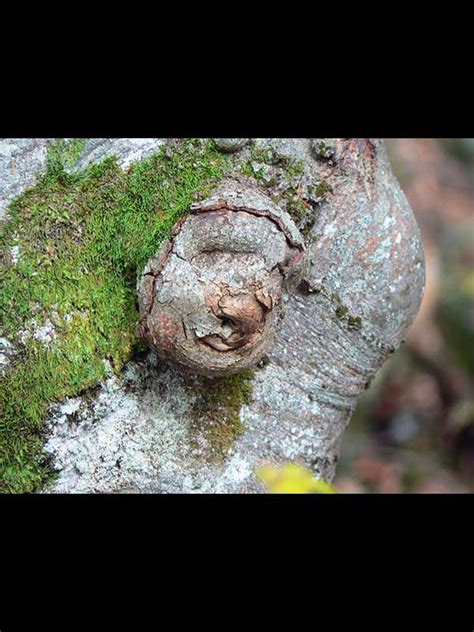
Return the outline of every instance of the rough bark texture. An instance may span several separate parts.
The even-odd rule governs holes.
[[[2,220],[8,203],[25,189],[33,185],[37,178],[46,168],[47,152],[46,153],[47,139],[0,139],[0,220]]]
[[[141,277],[139,295],[141,317],[137,331],[162,357],[196,373],[211,376],[226,376],[253,366],[260,360],[272,342],[282,319],[283,293],[298,281],[298,269],[304,253],[303,239],[290,217],[252,184],[242,179],[226,179],[209,199],[193,206],[194,214],[184,218],[175,228],[172,240],[166,240],[157,256],[149,261]]]
[[[334,475],[341,437],[360,396],[388,355],[400,345],[405,332],[418,311],[424,284],[424,264],[419,232],[406,199],[390,169],[382,141],[363,139],[259,139],[257,147],[273,152],[274,164],[262,164],[258,195],[276,198],[281,209],[288,185],[276,175],[283,160],[301,160],[305,168],[298,179],[298,194],[307,209],[296,224],[306,234],[306,248],[299,272],[300,284],[288,296],[284,316],[268,349],[266,362],[256,370],[251,401],[240,410],[245,430],[222,459],[216,459],[204,429],[195,424],[194,403],[205,378],[189,375],[158,360],[153,352],[130,363],[122,378],[110,377],[97,393],[68,401],[57,409],[49,421],[50,436],[47,447],[61,473],[53,491],[252,492],[263,490],[253,471],[263,462],[299,461],[312,468],[316,475],[330,481]],[[4,158],[2,204],[32,183],[33,161],[41,141],[35,141],[15,164]],[[118,141],[90,141],[81,162],[116,153]],[[119,145],[124,166],[141,155],[135,141],[122,140]],[[226,251],[219,262],[212,260],[211,269],[238,277],[231,265],[233,253]],[[243,139],[235,139],[236,146],[223,145],[222,150],[244,156],[250,151]],[[241,214],[218,206],[215,199],[209,206],[233,223]],[[249,213],[248,220],[273,233],[269,220]],[[202,273],[213,256],[195,252]],[[140,146],[145,153],[162,142],[149,139]],[[13,156],[15,148],[25,141],[8,141],[7,146]],[[236,254],[245,258],[251,234],[246,232],[244,251]],[[218,194],[219,203],[232,193],[231,188]],[[185,246],[184,259],[189,258],[192,241]],[[66,423],[72,413],[81,424]],[[320,182],[329,193],[321,199]]]

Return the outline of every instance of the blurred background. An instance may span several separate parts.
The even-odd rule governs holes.
[[[393,169],[412,207],[421,230],[425,251],[427,280],[424,298],[419,315],[407,335],[405,344],[386,362],[369,389],[361,398],[356,412],[343,438],[341,459],[334,485],[339,492],[474,493],[474,139],[386,139]]]

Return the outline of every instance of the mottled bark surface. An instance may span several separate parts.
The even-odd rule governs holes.
[[[33,185],[37,178],[46,168],[47,154],[46,149],[47,139],[0,139],[0,220],[2,220],[8,203],[28,187]]]
[[[277,333],[282,317],[283,300],[287,300],[287,291],[299,281],[299,269],[304,253],[303,239],[289,215],[260,192],[251,182],[236,178],[224,180],[211,198],[194,206],[192,215],[184,218],[175,228],[173,238],[165,241],[158,255],[149,261],[142,275],[139,287],[140,319],[137,331],[162,357],[196,373],[211,376],[226,376],[256,365],[268,349]]]
[[[256,142],[259,149],[272,152],[274,161],[257,167],[264,176],[252,184],[256,197],[271,198],[285,214],[290,179],[280,177],[286,160],[300,160],[303,167],[297,178],[296,191],[305,209],[294,222],[305,235],[305,252],[298,269],[298,285],[288,292],[282,321],[276,327],[267,351],[267,360],[256,370],[251,401],[240,410],[245,432],[237,438],[223,459],[216,459],[212,447],[193,415],[195,400],[204,380],[157,360],[153,352],[130,363],[122,378],[110,377],[97,393],[66,402],[50,417],[48,449],[60,473],[54,491],[254,492],[263,490],[253,471],[263,462],[298,461],[312,468],[316,475],[330,481],[334,474],[341,438],[358,399],[388,355],[398,347],[421,302],[424,278],[423,256],[419,232],[406,199],[390,169],[382,141],[363,139],[269,139]],[[278,228],[267,218],[223,208],[222,201],[228,194],[222,189],[206,210],[230,221],[228,226],[245,218],[257,228],[246,232],[243,246],[229,249],[229,233],[224,251],[217,257],[182,239],[182,263],[192,258],[201,276],[211,269],[210,280],[222,275],[243,287],[276,262],[271,253],[259,273],[255,272],[267,256],[260,250],[256,260],[250,244],[256,235],[273,234],[263,241],[277,244],[278,259],[290,245],[288,238],[278,240]],[[191,322],[216,346],[238,340],[231,324],[222,337],[213,330],[214,324]],[[91,155],[113,153],[117,141],[104,140],[94,148],[89,146],[81,160],[92,160]],[[119,143],[123,164],[138,157],[136,143],[125,139]],[[251,151],[242,138],[233,146],[224,143],[222,149],[237,159]],[[21,189],[7,182],[3,189],[3,202]],[[144,151],[159,145],[149,138]],[[67,424],[71,413],[82,423]],[[173,274],[170,270],[169,289],[173,295]],[[27,186],[32,177],[18,177]],[[219,294],[217,308],[224,313]],[[321,182],[327,195],[321,196]],[[233,256],[240,263],[235,270]],[[247,201],[241,207],[253,208]]]

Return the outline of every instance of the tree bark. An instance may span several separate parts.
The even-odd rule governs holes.
[[[142,275],[139,290],[141,314],[138,331],[162,357],[196,373],[213,377],[230,375],[256,365],[273,341],[281,322],[283,302],[289,292],[299,281],[299,273],[304,255],[304,240],[290,217],[252,184],[241,178],[226,178],[209,199],[193,206],[193,214],[182,219],[175,228],[173,237],[162,245],[159,254],[150,260]]]
[[[195,421],[196,392],[213,379],[193,374],[222,375],[217,370],[203,371],[193,352],[180,351],[179,365],[188,365],[192,373],[158,359],[153,351],[130,362],[121,378],[110,376],[96,395],[77,398],[59,406],[48,422],[49,438],[46,447],[60,473],[53,491],[63,492],[258,492],[264,489],[254,470],[265,462],[297,461],[311,468],[316,476],[330,482],[335,474],[341,438],[360,396],[390,353],[398,348],[420,305],[424,282],[424,264],[420,236],[412,211],[391,170],[381,139],[258,139],[257,147],[273,152],[276,166],[264,165],[264,180],[237,180],[239,189],[250,187],[258,199],[278,199],[274,206],[287,216],[285,206],[287,185],[272,178],[279,162],[300,160],[304,168],[298,179],[297,191],[306,209],[297,226],[305,235],[304,254],[298,262],[297,279],[281,293],[284,317],[271,322],[272,334],[248,361],[235,365],[237,369],[252,365],[266,353],[256,370],[251,399],[239,412],[245,429],[222,458],[216,458],[204,430]],[[255,230],[272,231],[271,221],[254,215],[248,202],[240,206],[239,221],[258,224],[243,235],[244,246],[232,247],[232,229],[226,234],[225,261],[227,283],[257,262],[248,258]],[[159,139],[91,140],[76,169],[118,151],[124,166],[143,157],[164,142]],[[44,141],[35,141],[14,161],[5,158],[2,164],[4,184],[0,199],[2,205],[32,182],[32,173],[40,173],[44,163],[33,164],[32,157]],[[226,320],[223,334],[202,320],[193,321],[216,346],[242,340],[243,333]],[[235,181],[231,173],[208,204],[210,209],[234,213],[228,220],[236,223],[235,210],[223,209],[222,201],[235,195]],[[149,314],[151,300],[158,295],[156,259],[150,263],[141,282],[149,288],[141,295]],[[215,139],[223,151],[246,156],[246,139]],[[254,321],[245,345],[263,322],[264,306],[255,318],[258,301],[250,307]],[[205,253],[206,247],[192,253],[193,238],[181,242],[183,260]],[[200,259],[201,272],[224,265],[208,254]],[[286,237],[277,248],[300,250],[300,232],[296,230],[293,244]],[[74,426],[66,422],[70,410],[80,411],[81,423]],[[184,286],[167,284],[174,300]],[[23,141],[7,140],[11,156]],[[276,263],[268,254],[269,269]],[[269,247],[270,236],[259,247]],[[259,251],[260,262],[268,255]],[[225,312],[216,312],[222,322]],[[327,195],[321,196],[321,182]],[[273,299],[281,300],[276,290]]]

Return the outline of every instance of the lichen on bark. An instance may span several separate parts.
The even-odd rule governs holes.
[[[423,261],[419,235],[408,204],[392,174],[381,140],[365,139],[256,139],[231,150],[206,141],[163,141],[156,139],[88,139],[77,163],[53,170],[10,208],[11,217],[5,232],[7,291],[3,296],[8,315],[4,334],[13,348],[6,387],[1,392],[7,414],[0,443],[1,481],[4,491],[31,491],[40,488],[51,469],[39,462],[42,442],[39,433],[50,403],[65,401],[49,421],[47,452],[60,473],[54,491],[262,491],[253,471],[264,462],[300,461],[325,481],[333,477],[341,437],[359,396],[390,352],[397,348],[418,309],[423,285]],[[190,386],[184,373],[157,361],[153,352],[126,362],[134,348],[136,276],[170,236],[172,227],[191,211],[192,203],[205,202],[224,175],[228,181],[243,174],[265,199],[292,216],[293,224],[304,234],[305,250],[298,272],[299,285],[287,293],[284,314],[263,363],[252,379],[252,394],[240,408],[237,422],[237,404],[226,410],[226,391],[213,381],[209,399]],[[223,437],[212,438],[213,425],[196,427],[198,409],[213,410],[212,402],[223,394],[216,407],[233,422],[218,430],[232,430]],[[52,324],[58,335],[45,344],[33,336],[29,346],[23,346],[16,332],[34,325]],[[196,431],[206,436],[220,458],[208,459],[196,446]],[[114,371],[85,404],[79,391],[102,381],[111,367]],[[137,154],[159,147],[159,154],[129,168]],[[81,423],[70,425],[68,410],[81,410]],[[32,179],[22,178],[5,192],[17,192]],[[109,150],[120,158],[101,163]],[[235,212],[215,205],[223,195],[209,212]],[[132,388],[126,376],[140,373]]]
[[[211,141],[182,140],[154,147],[154,155],[124,170],[113,157],[101,155],[102,161],[76,168],[102,148],[105,144],[80,140],[26,143],[18,142],[25,155],[25,167],[30,166],[28,146],[35,160],[39,150],[45,150],[45,170],[36,183],[15,171],[23,156],[9,149],[18,146],[12,141],[5,143],[12,158],[11,187],[5,177],[4,200],[8,215],[1,227],[2,279],[2,320],[0,335],[8,345],[7,362],[2,367],[0,399],[2,425],[0,431],[0,491],[30,491],[38,490],[54,474],[43,450],[43,423],[50,405],[94,386],[105,379],[110,368],[118,374],[140,344],[134,335],[137,319],[135,281],[147,259],[169,235],[174,224],[189,208],[198,194],[215,184],[225,173],[228,158],[216,150]],[[21,183],[34,186],[6,204]],[[47,327],[50,334],[46,337],[39,334]],[[131,142],[130,151],[135,150],[136,142]]]
[[[190,377],[189,388],[194,399],[190,412],[192,420],[191,427],[192,440],[195,446],[202,448],[200,454],[209,462],[223,461],[231,452],[237,438],[245,432],[245,426],[240,416],[241,406],[250,403],[252,391],[252,382],[255,374],[253,370],[247,368],[238,374],[225,377],[211,378],[200,376]]]

